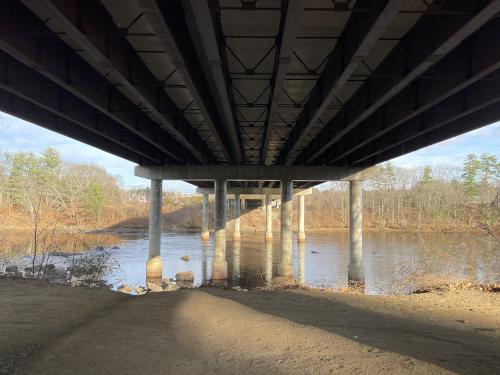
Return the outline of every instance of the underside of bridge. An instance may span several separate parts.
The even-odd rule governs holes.
[[[496,121],[500,118],[500,73],[500,1],[470,0],[171,0],[0,0],[0,110],[81,141],[141,165],[156,166],[187,165],[266,165],[368,167]],[[273,186],[275,182],[231,182],[236,186]],[[319,182],[295,182],[295,187],[306,187]],[[192,181],[200,187],[212,186],[210,181]]]

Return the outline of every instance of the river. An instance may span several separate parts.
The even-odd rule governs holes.
[[[500,244],[487,236],[470,233],[445,233],[385,232],[365,231],[363,239],[363,257],[365,281],[365,294],[387,294],[405,291],[411,285],[412,275],[434,275],[455,279],[465,278],[479,282],[499,282]],[[304,286],[326,288],[343,288],[347,286],[347,270],[349,255],[348,233],[342,232],[308,233],[305,243],[301,244],[294,240],[293,247],[294,274],[297,281]],[[240,243],[228,241],[226,255],[230,284],[248,288],[254,288],[264,284],[277,275],[280,247],[278,233],[272,243],[265,243],[263,234],[243,234]],[[106,246],[111,253],[110,259],[114,267],[107,276],[107,281],[115,286],[122,284],[135,285],[145,285],[145,265],[148,253],[148,236],[139,234],[134,236],[86,235],[76,244],[72,242],[71,247],[83,246],[87,248],[98,245]],[[195,276],[194,286],[200,286],[211,278],[211,268],[213,249],[213,235],[208,242],[202,241],[198,233],[163,233],[161,251],[164,276],[174,278],[178,271],[193,271]],[[189,256],[189,261],[181,260],[183,256]],[[53,262],[57,263],[57,257],[53,257]]]

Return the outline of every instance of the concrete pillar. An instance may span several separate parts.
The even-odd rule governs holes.
[[[305,196],[303,195],[299,195],[298,219],[298,241],[301,242],[305,241],[305,222],[304,218],[305,210]]]
[[[304,284],[305,278],[305,242],[301,240],[298,244],[298,284],[302,286]]]
[[[214,251],[212,277],[215,280],[222,280],[227,279],[227,263],[225,258],[226,252],[226,194],[227,196],[226,180],[221,179],[214,182],[215,199],[214,204],[214,230],[215,234]]]
[[[233,211],[234,229],[234,235],[233,240],[238,242],[241,238],[240,221],[240,196],[241,195],[237,194],[235,195]]]
[[[267,284],[271,283],[272,279],[273,261],[273,242],[271,241],[266,241],[265,246],[265,265],[264,263],[265,278],[266,284]]]
[[[350,192],[349,196],[350,200],[349,204],[350,220],[349,236],[350,246],[350,260],[348,268],[348,277],[349,281],[360,282],[364,282],[362,254],[362,181],[350,181]]]
[[[266,230],[265,237],[266,241],[272,241],[273,236],[272,229],[272,196],[270,195],[266,195],[266,203],[265,207],[266,211]]]
[[[162,280],[162,263],[160,254],[161,240],[161,219],[162,197],[162,180],[153,179],[151,182],[150,203],[149,222],[149,250],[148,259],[146,267],[146,279],[147,283],[161,284]]]
[[[201,235],[202,239],[206,241],[207,240],[209,239],[209,195],[207,194],[203,194],[202,218],[202,230]]]
[[[241,250],[241,246],[239,241],[235,241],[234,243],[233,241],[232,266],[232,282],[235,286],[239,284],[240,272]]]
[[[293,277],[292,241],[292,212],[293,182],[290,180],[283,180],[281,183],[281,243],[280,262],[279,275],[286,277]]]

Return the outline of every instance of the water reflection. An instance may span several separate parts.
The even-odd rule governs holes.
[[[486,237],[452,233],[430,233],[420,236],[414,233],[399,233],[365,232],[362,265],[364,270],[365,292],[369,294],[388,293],[402,269],[411,269],[423,264],[429,271],[452,276],[474,277],[478,281],[490,281],[495,267],[498,263],[499,247]],[[294,277],[299,284],[312,287],[343,288],[348,285],[349,243],[347,233],[310,233],[305,242],[293,242]],[[238,285],[244,288],[252,288],[269,283],[277,274],[279,262],[279,237],[272,241],[265,241],[260,234],[244,234],[241,241],[227,241],[226,261],[222,265],[229,274],[223,285]],[[212,278],[211,269],[217,269],[217,263],[213,265],[213,241],[203,243],[196,234],[164,234],[162,240],[162,256],[165,276],[172,277],[179,271],[193,271],[195,275],[195,286],[210,282]],[[143,239],[125,243],[114,254],[121,267],[124,277],[132,281],[136,280],[134,268],[138,258],[145,259],[147,252],[147,241]],[[178,258],[188,254],[192,259],[185,263]]]
[[[364,270],[365,292],[371,294],[388,293],[402,271],[422,268],[438,274],[472,278],[480,282],[498,282],[500,246],[488,237],[461,233],[429,233],[422,235],[400,232],[365,232],[364,236],[362,265]],[[304,243],[293,242],[293,254],[294,276],[298,283],[311,287],[343,288],[347,285],[349,257],[348,233],[309,233]],[[277,274],[280,252],[279,235],[272,241],[265,241],[263,234],[243,234],[240,242],[228,241],[226,256],[222,265],[229,274],[228,283],[246,288],[252,288],[269,283]],[[163,277],[174,278],[177,272],[192,271],[195,277],[194,285],[199,286],[211,280],[213,270],[217,268],[213,263],[213,238],[209,241],[201,241],[198,233],[162,233],[161,258],[163,265]],[[118,243],[118,248],[111,249],[112,260],[120,265],[109,277],[109,282],[114,284],[145,285],[144,270],[148,254],[148,238],[131,238],[101,235],[98,242],[97,236],[82,237],[77,243],[68,240],[60,249],[64,251],[80,246],[79,250],[98,245],[111,248]],[[21,241],[14,251],[24,252],[29,243]],[[187,254],[189,261],[181,260]]]

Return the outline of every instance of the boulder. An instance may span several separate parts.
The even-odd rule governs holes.
[[[180,289],[183,289],[194,288],[194,281],[177,281],[176,284]]]
[[[231,288],[231,290],[241,292],[247,292],[248,290],[244,288],[242,288],[239,286],[235,286]]]
[[[17,273],[19,272],[18,269],[17,265],[10,265],[12,266],[8,266],[5,268],[5,272],[8,273]]]
[[[135,289],[135,294],[138,295],[142,295],[146,293],[147,293],[147,289],[141,286],[140,286],[136,288]]]
[[[188,262],[190,260],[190,256],[186,255],[185,255],[180,258],[180,259],[186,262]]]
[[[124,285],[120,285],[117,289],[117,291],[122,293],[131,294],[132,290],[132,288],[126,284],[122,284]]]
[[[191,271],[186,271],[184,272],[180,272],[176,273],[175,278],[177,282],[180,281],[184,282],[189,281],[194,281],[194,273]]]
[[[114,246],[113,245],[112,249],[116,250],[121,248],[118,246]]]
[[[163,292],[163,286],[156,283],[147,282],[147,289],[152,292]]]

